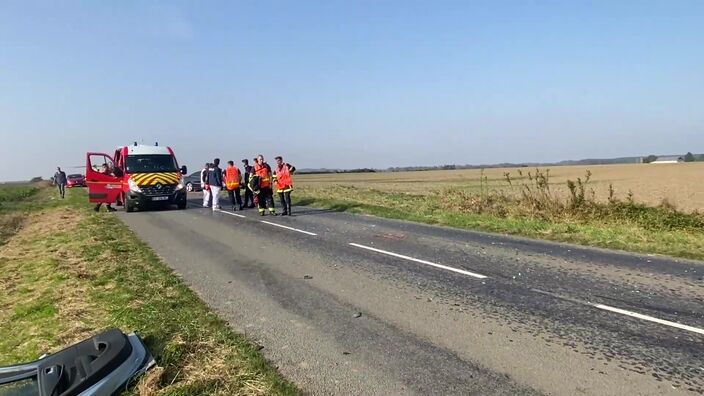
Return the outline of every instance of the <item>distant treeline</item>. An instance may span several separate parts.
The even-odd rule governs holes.
[[[297,170],[295,174],[330,174],[335,173],[333,174],[344,173],[370,173],[379,172],[380,170],[369,168],[361,168],[344,170],[342,169],[328,169],[322,168],[324,169],[305,169]]]
[[[659,157],[654,155],[650,155],[645,157],[625,157],[602,159],[567,160],[554,163],[507,163],[476,165],[461,165],[451,164],[431,166],[390,167],[386,169],[360,168],[356,169],[329,169],[325,168],[317,169],[305,169],[299,170],[295,173],[302,174],[324,174],[357,173],[392,172],[423,171],[442,170],[477,169],[502,168],[531,167],[567,166],[574,165],[598,165],[648,163],[653,161]],[[692,154],[691,152],[681,156],[685,162],[704,161],[704,154]]]

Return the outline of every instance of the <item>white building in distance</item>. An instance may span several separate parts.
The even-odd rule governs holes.
[[[685,162],[684,160],[684,156],[660,156],[654,161],[650,163],[655,164],[665,164],[680,163]]]

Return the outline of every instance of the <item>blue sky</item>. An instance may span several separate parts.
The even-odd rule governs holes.
[[[5,0],[0,3],[0,181],[50,175],[54,166],[82,165],[87,150],[107,151],[136,140],[150,143],[156,140],[175,149],[180,162],[194,169],[213,157],[238,160],[261,152],[270,158],[279,154],[299,167],[339,168],[536,161],[704,151],[704,1],[667,1],[334,1],[42,2]]]

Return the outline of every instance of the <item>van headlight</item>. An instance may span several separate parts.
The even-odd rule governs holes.
[[[181,190],[184,189],[185,185],[185,182],[183,177],[181,177],[179,182],[177,186],[176,187],[177,190]]]
[[[129,189],[133,192],[142,193],[142,190],[137,183],[133,179],[129,179],[128,181]]]

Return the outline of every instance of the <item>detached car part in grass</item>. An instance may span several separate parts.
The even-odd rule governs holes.
[[[125,389],[131,380],[143,373],[155,364],[153,357],[137,335],[133,333],[127,335],[115,328],[106,331],[63,350],[33,362],[0,368],[0,396],[65,396],[114,395]]]
[[[144,209],[153,205],[175,205],[180,209],[185,209],[187,205],[187,193],[183,175],[187,173],[187,169],[184,165],[180,169],[173,151],[170,147],[140,145],[136,144],[130,146],[118,147],[113,156],[103,153],[88,152],[86,160],[86,180],[89,191],[89,202],[111,204],[118,202],[124,204],[126,212],[132,212],[136,209]]]

